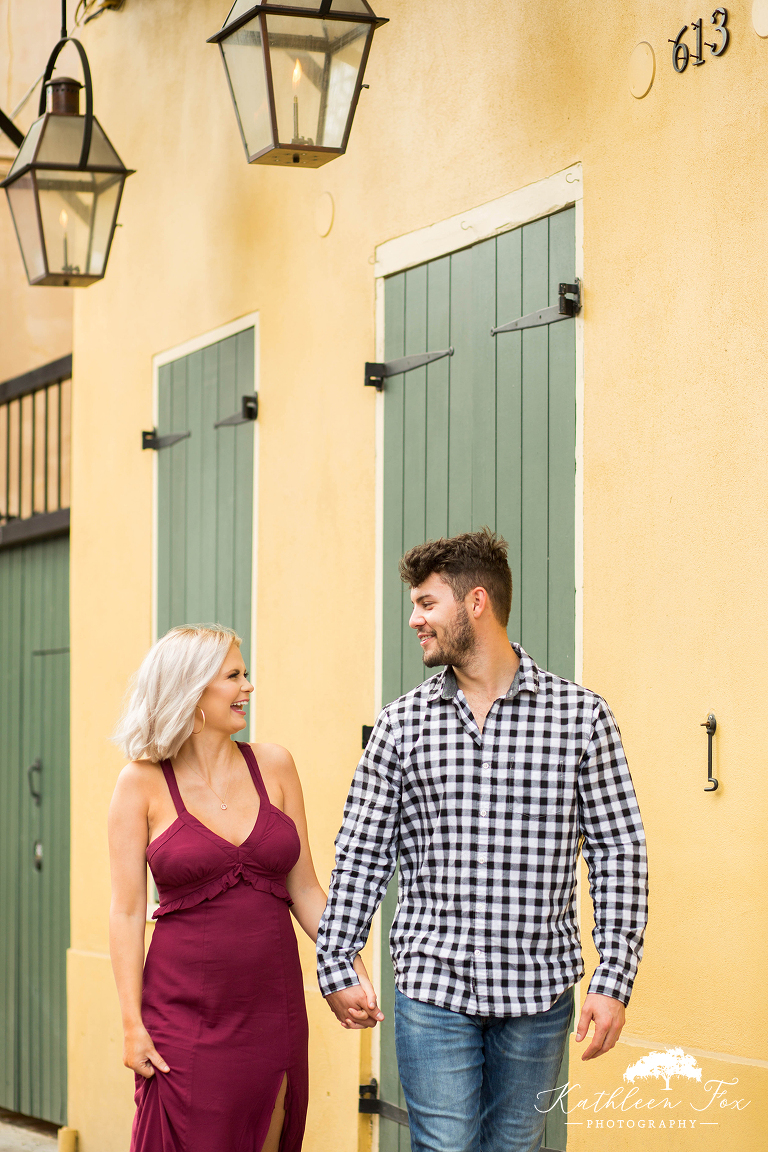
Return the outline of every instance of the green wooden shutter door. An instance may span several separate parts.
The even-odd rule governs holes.
[[[66,952],[69,942],[69,613],[68,596],[69,540],[56,539],[0,552],[0,896],[2,912],[0,939],[0,1106],[57,1123],[66,1123]],[[38,806],[31,797],[26,768],[39,759],[42,769],[33,779],[42,799]],[[34,843],[42,844],[42,869],[35,868]]]
[[[190,431],[192,436],[158,452],[158,556],[157,629],[159,637],[174,625],[217,622],[234,628],[243,640],[242,650],[247,666],[250,660],[254,443],[253,422],[215,429],[214,424],[240,410],[241,397],[254,392],[254,332],[251,328],[160,368],[158,435]]]
[[[389,702],[434,673],[423,668],[421,652],[407,624],[411,609],[409,592],[398,579],[397,562],[406,549],[427,539],[492,526],[508,539],[514,591],[509,631],[540,665],[571,679],[574,675],[575,611],[574,528],[575,492],[575,340],[573,320],[490,338],[490,328],[557,301],[558,284],[575,278],[574,209],[570,209],[387,279],[385,295],[385,359],[454,346],[454,356],[385,382],[383,565],[383,696]],[[404,1107],[395,1061],[393,1020],[394,986],[387,938],[397,900],[394,881],[383,903],[382,1006],[387,1018],[382,1031],[381,1096]],[[390,1121],[380,1120],[380,1152],[405,1152],[410,1147],[407,1130]],[[548,1147],[564,1148],[565,1128],[549,1123],[545,1138]]]

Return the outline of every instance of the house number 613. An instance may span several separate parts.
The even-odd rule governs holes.
[[[730,34],[727,26],[728,14],[727,9],[720,7],[713,12],[709,22],[715,26],[715,33],[719,33],[721,38],[711,43],[707,42],[702,43],[703,37],[702,28],[703,22],[701,18],[691,24],[691,28],[695,35],[695,53],[692,57],[689,48],[682,38],[688,29],[688,25],[684,26],[675,39],[667,41],[673,44],[672,59],[674,70],[679,73],[683,73],[691,60],[694,66],[702,65],[705,61],[702,51],[703,45],[710,48],[712,56],[717,57],[724,53],[729,44]]]

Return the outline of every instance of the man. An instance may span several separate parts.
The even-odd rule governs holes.
[[[575,1038],[581,1042],[594,1022],[594,1035],[581,1059],[592,1059],[613,1047],[619,1037],[642,949],[647,897],[645,844],[642,824],[619,732],[609,708],[599,696],[539,668],[505,633],[513,593],[505,541],[486,529],[414,547],[401,561],[401,576],[411,587],[411,626],[417,634],[426,666],[446,669],[383,709],[353,780],[337,845],[336,865],[318,938],[320,987],[338,1018],[382,1019],[374,1003],[366,1004],[351,966],[400,857],[399,900],[390,938],[396,981],[395,1029],[398,1066],[407,1103],[413,1152],[537,1152],[565,1045],[576,983],[583,973],[575,900],[579,849],[587,862],[596,923],[594,937],[600,958],[580,1015]]]

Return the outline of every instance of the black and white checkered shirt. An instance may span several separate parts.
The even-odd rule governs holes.
[[[336,845],[336,865],[317,941],[320,986],[324,996],[358,982],[350,963],[364,945],[374,913],[400,860],[398,903],[390,938],[397,987],[408,997],[472,1015],[516,1016],[543,1012],[584,973],[575,903],[579,848],[588,864],[596,924],[594,938],[601,959],[589,989],[628,1003],[641,954],[647,903],[647,867],[642,823],[618,728],[606,703],[596,694],[539,668],[518,645],[513,645],[521,663],[510,690],[490,708],[481,734],[450,667],[383,709],[353,779]]]

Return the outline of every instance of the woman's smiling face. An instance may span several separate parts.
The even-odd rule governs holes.
[[[205,689],[198,702],[198,707],[205,713],[205,728],[217,730],[230,734],[241,731],[246,725],[245,707],[254,688],[247,678],[247,671],[238,645],[232,644],[218,674]]]

